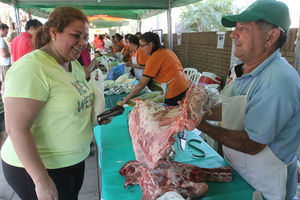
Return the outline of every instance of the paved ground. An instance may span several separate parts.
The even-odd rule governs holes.
[[[91,157],[86,159],[86,164],[85,177],[83,185],[80,192],[79,199],[80,200],[100,200],[101,198],[100,185],[101,185],[100,170],[98,162],[98,149],[95,141],[94,140],[94,144],[91,148],[91,150],[94,154],[95,155]],[[1,161],[0,164],[0,199],[9,200],[20,200],[20,199],[14,192],[6,182],[3,175]]]

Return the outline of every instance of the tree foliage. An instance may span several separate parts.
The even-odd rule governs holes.
[[[185,30],[201,32],[216,31],[224,31],[229,29],[224,27],[221,24],[221,17],[225,15],[233,15],[233,4],[232,0],[202,0],[202,1],[186,6],[181,10],[180,15],[181,20],[179,26]],[[240,9],[235,12],[239,13]]]

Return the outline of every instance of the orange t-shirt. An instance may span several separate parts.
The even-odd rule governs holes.
[[[126,50],[129,50],[130,52],[130,48],[129,45],[125,45],[123,49],[122,54],[123,56],[125,54]]]
[[[100,48],[100,41],[98,37],[94,38],[94,39],[92,43],[92,45],[95,44],[95,48]]]
[[[141,50],[141,47],[139,47],[136,54],[137,59],[137,63],[140,65],[146,65],[146,63],[148,59],[150,56],[148,56],[144,53],[145,52]]]
[[[113,49],[114,53],[121,52],[125,45],[123,41],[124,40],[121,40],[116,44],[121,47],[121,50],[117,50],[113,45]]]
[[[183,68],[178,58],[175,53],[168,49],[159,49],[154,52],[149,58],[146,65],[143,75],[149,77],[154,78],[155,81],[159,83],[164,83],[168,82],[168,89],[166,95],[166,100],[177,96],[183,92],[188,89],[189,85],[187,78],[183,72],[182,76]]]

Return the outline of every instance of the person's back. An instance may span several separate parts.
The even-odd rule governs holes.
[[[14,63],[15,62],[24,55],[30,52],[31,52],[32,38],[33,33],[41,26],[43,25],[39,20],[33,19],[35,20],[31,20],[27,21],[25,28],[25,31],[27,32],[23,32],[17,37],[12,40],[11,45],[12,63]]]

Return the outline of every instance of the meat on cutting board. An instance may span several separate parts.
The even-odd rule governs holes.
[[[169,106],[169,107],[158,104],[148,100],[141,100],[135,99],[136,104],[134,108],[133,108],[129,117],[129,129],[136,158],[140,162],[145,164],[148,169],[154,169],[156,166],[159,159],[163,157],[167,149],[174,144],[175,140],[172,136],[186,128],[189,130],[193,130],[201,119],[204,112],[202,107],[208,103],[208,97],[206,91],[202,86],[193,85],[187,92],[185,98],[180,102],[178,106]]]
[[[152,200],[157,198],[169,191],[174,191],[178,193],[185,198],[189,197],[194,198],[204,196],[208,189],[208,185],[204,181],[230,182],[232,179],[231,167],[210,168],[201,168],[191,164],[181,163],[174,161],[167,161],[159,160],[157,167],[152,170],[148,170],[144,164],[142,164],[137,161],[130,161],[123,165],[119,172],[122,176],[126,176],[125,184],[124,188],[128,185],[135,185],[139,184],[142,189],[143,193],[142,200]]]

